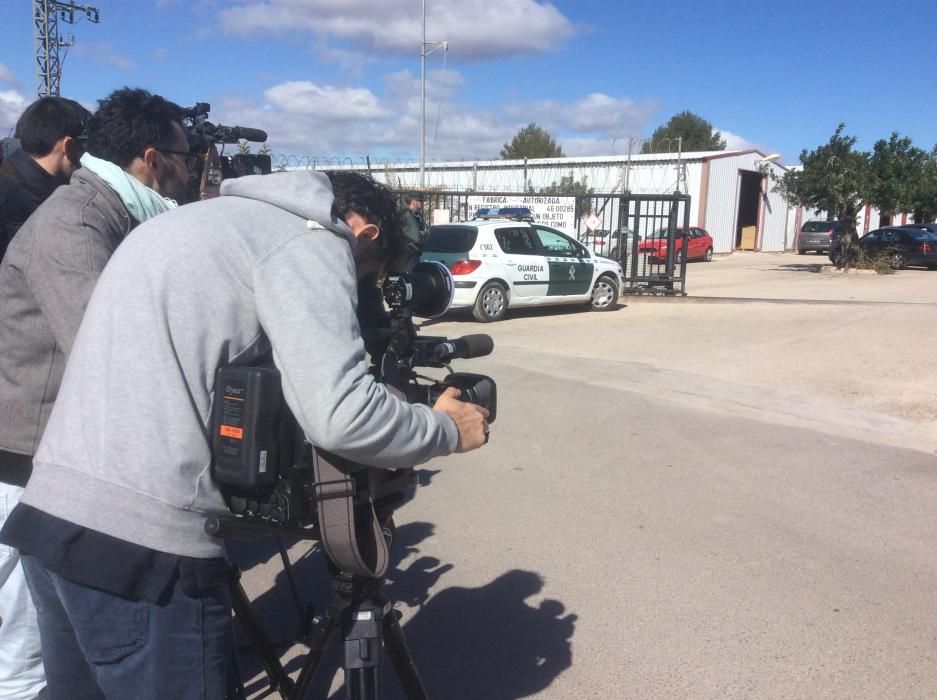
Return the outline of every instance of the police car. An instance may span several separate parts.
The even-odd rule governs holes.
[[[622,268],[618,262],[597,255],[571,237],[555,229],[533,222],[529,212],[523,213],[480,210],[473,221],[431,226],[423,243],[422,261],[436,261],[448,265],[454,280],[453,308],[471,308],[477,321],[488,322],[502,320],[508,308],[575,303],[589,303],[592,309],[602,311],[614,308],[624,282]]]

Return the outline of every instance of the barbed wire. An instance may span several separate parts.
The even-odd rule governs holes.
[[[419,161],[412,159],[371,158],[367,156],[348,156],[273,154],[271,158],[274,170],[312,169],[317,170],[354,170],[368,172],[377,180],[397,190],[418,189],[450,191],[537,192],[556,186],[566,177],[595,192],[621,192],[626,184],[633,193],[660,194],[673,192],[685,177],[686,164],[670,159],[662,161],[636,161],[629,164],[618,160],[599,163],[569,159],[565,162],[477,161],[451,161],[433,160],[425,162],[424,175],[425,187],[420,187]]]

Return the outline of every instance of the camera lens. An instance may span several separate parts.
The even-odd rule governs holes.
[[[414,315],[426,318],[432,318],[443,314],[451,305],[454,287],[451,273],[445,265],[435,261],[418,263],[411,272],[388,279],[384,286],[384,296],[388,304],[394,308],[410,307]]]

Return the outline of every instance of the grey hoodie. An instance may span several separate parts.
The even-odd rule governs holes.
[[[215,368],[228,363],[250,364],[272,351],[281,374],[285,398],[311,442],[352,460],[378,467],[412,466],[454,450],[459,440],[454,422],[444,414],[396,399],[367,373],[366,355],[356,316],[356,281],[352,233],[343,222],[331,219],[332,192],[326,176],[307,171],[247,177],[224,182],[220,198],[181,207],[142,224],[121,245],[99,279],[75,342],[56,403],[34,461],[34,472],[21,501],[73,523],[160,551],[194,557],[219,557],[223,545],[203,532],[204,516],[227,511],[210,474],[210,411]]]

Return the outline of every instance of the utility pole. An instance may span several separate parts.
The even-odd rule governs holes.
[[[448,42],[444,41],[426,41],[426,0],[422,0],[422,36],[420,56],[421,56],[421,111],[420,144],[419,182],[421,190],[425,188],[425,58],[438,48],[443,47],[448,51]],[[427,46],[433,47],[430,51],[426,51]]]
[[[39,97],[59,95],[62,65],[60,49],[66,49],[74,44],[74,37],[70,35],[67,39],[62,39],[59,34],[58,25],[59,20],[69,24],[75,24],[75,12],[83,13],[86,19],[97,24],[100,20],[99,10],[94,7],[56,0],[33,0],[33,17],[35,32],[37,83],[37,93]]]

